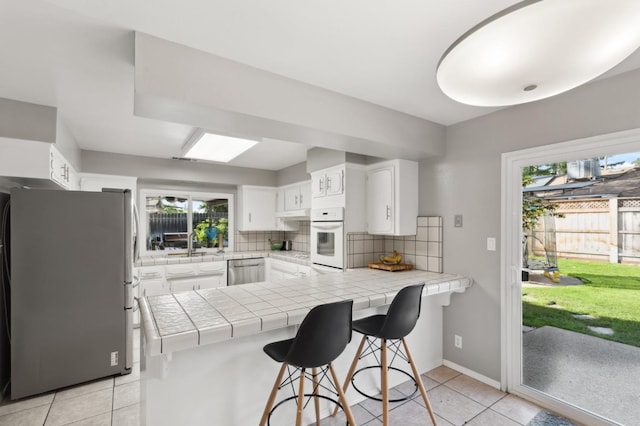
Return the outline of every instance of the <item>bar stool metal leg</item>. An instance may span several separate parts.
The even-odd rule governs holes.
[[[420,376],[406,342],[403,337],[402,342],[405,350],[411,367],[416,381],[418,385],[421,394],[424,402],[431,418],[433,425],[437,424],[426,390]]]
[[[270,412],[272,408],[279,389],[280,384],[284,375],[287,365],[286,363],[282,363],[282,365],[273,387],[266,406],[262,417],[260,422],[260,426],[265,426],[267,422],[269,416],[269,412]]]

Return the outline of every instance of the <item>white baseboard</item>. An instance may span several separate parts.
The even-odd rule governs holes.
[[[445,359],[442,364],[459,372],[479,381],[497,389],[500,390],[501,386],[500,382],[487,377],[467,368],[452,362]]]

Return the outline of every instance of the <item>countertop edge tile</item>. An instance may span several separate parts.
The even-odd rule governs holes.
[[[198,297],[190,298],[185,294],[177,297],[166,295],[167,301],[160,296],[152,296],[151,301],[141,297],[140,309],[147,342],[147,353],[152,356],[218,342],[300,324],[312,307],[321,304],[350,299],[354,300],[354,311],[388,305],[402,287],[413,284],[425,283],[424,297],[454,292],[463,292],[474,283],[471,278],[452,274],[442,274],[416,270],[393,273],[365,268],[332,273],[294,280],[267,282],[220,288],[210,291],[193,291]],[[269,307],[278,308],[278,313],[269,308],[264,314],[253,314],[251,318],[231,320],[226,324],[209,325],[197,315],[193,321],[189,315],[201,314],[205,318],[206,314],[239,309],[246,309],[244,303],[263,309]],[[259,295],[265,295],[265,290],[281,297],[277,301],[288,303],[265,302]],[[172,300],[180,306],[181,312],[159,306]],[[181,329],[180,325],[186,318],[194,329]],[[166,334],[162,334],[157,325],[158,321],[163,324]],[[153,317],[167,312],[170,317]],[[172,321],[178,321],[175,328],[170,325]],[[205,298],[206,293],[210,295],[209,299]],[[199,328],[196,323],[202,324]]]

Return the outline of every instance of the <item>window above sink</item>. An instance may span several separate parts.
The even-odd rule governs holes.
[[[141,227],[140,231],[143,250],[149,252],[163,250],[169,253],[187,251],[189,237],[198,252],[215,252],[220,249],[220,235],[222,235],[222,248],[226,250],[234,247],[233,194],[227,193],[212,193],[160,190],[149,189],[140,191],[140,219]]]

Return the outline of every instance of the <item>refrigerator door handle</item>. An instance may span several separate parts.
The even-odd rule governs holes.
[[[125,326],[126,332],[125,355],[125,368],[129,370],[132,369],[133,365],[133,309],[125,309]]]
[[[134,289],[133,284],[129,282],[124,284],[125,298],[125,304],[124,308],[126,309],[130,309],[133,307],[134,303]]]
[[[133,244],[133,261],[136,262],[140,260],[139,234],[140,232],[139,217],[139,213],[136,202],[133,202],[133,217],[134,221]]]
[[[124,259],[125,265],[124,263],[125,282],[131,282],[133,275],[134,251],[132,235],[132,228],[133,214],[131,194],[131,190],[125,190],[123,194],[124,198],[124,228],[125,236]]]

